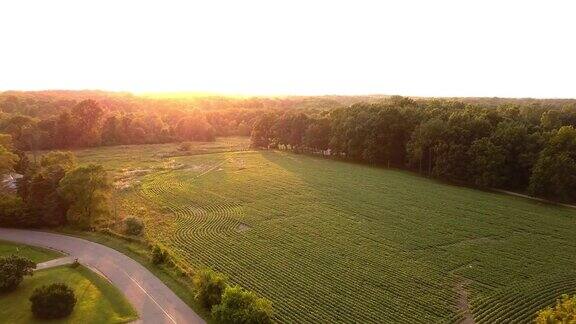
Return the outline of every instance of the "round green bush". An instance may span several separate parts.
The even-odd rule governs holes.
[[[28,259],[12,255],[12,256],[0,258],[0,292],[7,292],[16,289],[18,285],[22,282],[24,276],[27,275],[31,276],[34,268],[36,268],[36,264]]]
[[[125,233],[129,235],[133,235],[136,236],[141,235],[144,229],[144,225],[143,221],[139,218],[133,216],[129,216],[131,217],[127,217],[124,221],[125,225]]]
[[[156,244],[152,250],[152,263],[156,265],[162,264],[168,261],[169,257],[168,252]]]
[[[56,283],[55,284],[47,285],[35,289],[30,299],[32,312],[35,317],[43,319],[53,319],[65,317],[71,314],[76,303],[76,298],[72,289],[64,283]]]

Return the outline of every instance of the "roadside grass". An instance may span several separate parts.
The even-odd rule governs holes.
[[[137,313],[117,288],[113,286],[105,279],[83,266],[72,268],[68,266],[60,266],[34,272],[33,276],[26,278],[15,291],[0,295],[0,321],[4,323],[121,323],[126,323],[137,319]],[[35,288],[58,282],[65,283],[73,289],[77,299],[77,303],[72,314],[64,319],[52,320],[38,320],[34,318],[30,309],[31,305],[29,299]]]
[[[62,228],[51,232],[69,235],[81,238],[107,246],[124,254],[141,264],[156,276],[180,298],[194,310],[199,315],[206,320],[210,321],[210,313],[201,307],[196,301],[194,297],[195,292],[190,278],[173,267],[166,265],[153,265],[150,258],[150,250],[148,246],[139,242],[132,242],[119,238],[113,237],[105,233],[80,231],[70,228]]]
[[[16,255],[27,258],[31,260],[36,263],[40,263],[63,256],[64,255],[56,251],[33,246],[26,245],[5,241],[0,240],[0,257],[12,255]]]

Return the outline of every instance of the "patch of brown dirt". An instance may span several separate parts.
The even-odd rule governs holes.
[[[455,288],[456,291],[459,297],[458,296],[457,304],[459,311],[463,313],[463,318],[460,322],[460,324],[475,324],[474,319],[470,310],[468,298],[469,294],[466,287],[469,281],[465,279],[459,281]]]

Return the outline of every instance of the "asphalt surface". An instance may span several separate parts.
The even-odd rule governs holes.
[[[0,239],[10,241],[58,250],[78,259],[80,263],[89,267],[104,276],[123,293],[137,311],[140,317],[137,322],[154,324],[169,323],[206,323],[203,319],[199,316],[161,281],[143,266],[120,252],[97,243],[74,237],[58,234],[27,230],[0,228]]]

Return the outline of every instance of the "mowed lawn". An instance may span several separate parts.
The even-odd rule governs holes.
[[[558,294],[576,292],[576,210],[539,203],[527,199],[443,184],[408,172],[379,168],[288,153],[268,151],[218,153],[169,158],[178,168],[158,168],[135,179],[133,187],[118,192],[117,204],[123,215],[137,215],[146,219],[148,237],[164,244],[182,261],[194,267],[208,266],[225,273],[235,282],[273,300],[277,320],[283,322],[374,322],[432,323],[459,321],[468,307],[478,323],[510,322],[530,322],[539,308],[554,302]],[[133,166],[147,156],[135,153],[132,159],[125,161]],[[108,168],[120,172],[122,163],[117,161]]]
[[[15,291],[0,295],[0,318],[2,323],[113,323],[125,323],[136,319],[137,315],[134,309],[116,288],[111,285],[104,279],[82,266],[75,268],[61,266],[37,271],[30,277],[26,277]],[[35,288],[59,282],[68,284],[74,291],[77,299],[77,303],[72,314],[64,319],[46,321],[34,319],[30,309],[31,305],[29,299]]]
[[[12,242],[4,241],[0,240],[0,257],[6,257],[12,255],[16,255],[22,257],[28,258],[34,262],[39,263],[64,256],[60,253],[55,251],[32,246],[20,244]]]
[[[137,313],[119,291],[103,278],[82,266],[74,268],[67,266],[58,267],[35,271],[32,276],[26,276],[23,281],[15,291],[0,294],[0,323],[6,323],[124,323],[137,319]],[[57,320],[36,320],[32,314],[29,299],[35,288],[57,282],[68,284],[74,291],[77,299],[77,303],[73,312],[68,318]],[[51,250],[4,241],[0,241],[0,257],[15,255],[28,258],[38,264],[64,255]]]

